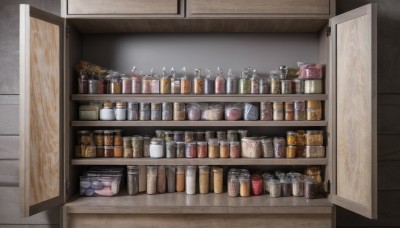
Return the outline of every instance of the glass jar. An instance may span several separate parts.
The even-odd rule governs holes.
[[[114,136],[114,146],[123,146],[122,134],[122,130],[116,129],[117,130],[113,130]]]
[[[185,180],[186,184],[185,188],[186,190],[186,194],[190,195],[194,195],[196,192],[196,174],[197,166],[193,166],[189,165],[191,166],[186,166],[186,176]]]
[[[287,146],[286,149],[286,158],[296,158],[297,151],[297,147],[295,146]]]
[[[173,120],[173,104],[169,102],[163,102],[162,105],[162,120],[164,121],[168,121]]]
[[[232,158],[239,158],[240,156],[240,142],[238,141],[233,141],[229,142],[230,149],[229,147],[230,154],[229,157]]]
[[[302,121],[306,120],[305,103],[304,101],[295,101],[294,104],[294,108],[295,112],[294,116],[294,120],[298,121]]]
[[[250,80],[250,93],[253,94],[259,94],[260,86],[260,82],[259,78],[255,69],[254,68],[252,76]]]
[[[205,141],[207,141],[211,138],[215,138],[215,132],[210,130],[206,130],[208,131],[205,131]]]
[[[194,136],[195,141],[204,141],[205,139],[205,132],[203,131],[196,131]]]
[[[104,141],[103,130],[95,130],[94,133],[94,142],[96,146],[104,146]]]
[[[163,139],[165,138],[165,131],[163,130],[156,130],[155,132],[156,138]]]
[[[158,170],[157,166],[153,166],[149,165],[147,167],[147,186],[146,188],[147,194],[152,195],[157,193],[157,176]]]
[[[134,121],[139,120],[139,104],[136,102],[128,102],[127,115],[127,120]]]
[[[151,140],[150,147],[150,157],[153,158],[161,158],[165,157],[164,148],[163,143],[164,145],[164,143],[163,139],[156,138],[152,138]]]
[[[167,192],[172,193],[176,191],[176,167],[174,166],[167,166],[166,174],[167,180]]]
[[[239,81],[239,94],[250,94],[251,90],[251,82],[250,78],[241,78]]]
[[[229,148],[230,149],[229,141],[223,140],[221,140],[220,143],[220,158],[229,158],[230,154]]]
[[[214,94],[215,92],[215,80],[212,75],[209,69],[206,70],[207,74],[206,78],[204,80],[204,94]]]
[[[174,141],[167,141],[166,144],[166,158],[176,158],[176,142]]]
[[[121,121],[126,120],[126,103],[124,102],[116,102],[115,117],[117,121]]]
[[[158,75],[154,75],[151,82],[151,93],[154,94],[159,94],[160,92],[160,77]]]
[[[263,182],[261,176],[257,174],[253,174],[255,175],[251,175],[251,187],[253,195],[258,196],[263,194]]]
[[[239,140],[237,141],[241,141],[241,139],[248,136],[248,130],[241,129],[239,130],[238,131]]]
[[[304,94],[305,90],[305,81],[300,79],[295,79],[293,80],[294,86],[294,92],[297,94]]]
[[[311,121],[315,121],[322,120],[322,110],[320,109],[307,109],[307,120]]]
[[[228,72],[228,76],[226,82],[226,93],[229,94],[238,94],[238,81],[237,77],[234,76],[231,69],[229,69]]]
[[[99,86],[100,88],[99,84],[100,84],[99,80],[95,79],[89,79],[88,82],[88,93],[91,94],[97,94],[101,93],[99,91]]]
[[[277,158],[285,158],[286,153],[285,148],[286,150],[285,139],[282,137],[275,137],[274,140],[274,157]]]
[[[123,147],[123,157],[126,158],[132,158],[133,154],[133,149],[130,147]]]
[[[122,77],[121,78],[122,90],[122,94],[131,94],[132,92],[132,82],[130,77],[124,76]]]
[[[166,166],[164,165],[158,165],[157,168],[157,192],[160,193],[165,193],[166,191]]]
[[[260,120],[266,121],[270,121],[273,120],[273,107],[272,102],[260,102]]]
[[[187,143],[183,142],[176,142],[176,157],[179,158],[185,158],[185,144]]]
[[[307,158],[321,158],[325,157],[325,147],[323,146],[306,146],[305,149],[305,153]]]
[[[281,82],[279,77],[277,73],[271,73],[270,76],[270,85],[271,89],[270,90],[271,94],[281,94]]]
[[[270,189],[269,184],[270,180],[274,178],[274,175],[270,173],[264,173],[262,174],[263,184],[263,188],[264,194],[268,194],[270,193]]]
[[[209,166],[199,166],[199,190],[200,194],[205,194],[209,193],[209,169],[210,171]]]
[[[185,131],[184,134],[184,141],[186,142],[190,142],[194,141],[194,132],[192,131]]]
[[[139,194],[139,170],[138,166],[127,166],[127,181],[128,191],[128,195],[136,195],[138,192]]]
[[[292,81],[290,80],[281,80],[281,93],[284,94],[291,94],[292,92]]]
[[[173,141],[173,135],[174,135],[173,131],[164,131],[164,139],[166,142],[171,141]]]
[[[317,80],[318,79],[314,80],[304,80],[304,93],[307,94],[322,94],[323,91],[322,80]]]
[[[261,139],[262,151],[262,157],[265,158],[273,158],[274,156],[274,146],[272,138]]]
[[[142,79],[142,87],[141,85],[142,90],[142,94],[151,94],[152,90],[152,83],[153,77],[149,75],[145,75]]]
[[[213,170],[213,187],[214,193],[222,193],[223,191],[223,168],[219,167],[213,167],[212,172]]]
[[[249,121],[254,121],[259,119],[259,104],[257,103],[250,103],[246,102],[244,105],[244,120]]]
[[[184,142],[184,132],[182,131],[174,131],[173,140],[176,142]]]
[[[226,93],[225,84],[226,83],[225,78],[222,71],[218,66],[217,75],[215,79],[215,94],[224,94]]]
[[[110,79],[110,94],[121,94],[122,90],[122,85],[121,78],[119,77],[114,77]]]
[[[322,146],[323,144],[323,131],[319,130],[307,130],[306,133],[305,137],[306,145],[309,146]]]
[[[227,139],[229,142],[234,141],[238,141],[238,134],[237,130],[227,130]]]
[[[176,169],[176,192],[183,192],[185,189],[185,166],[177,166]]]
[[[132,144],[132,157],[135,158],[139,158],[143,157],[143,137],[141,136],[134,136],[131,138]]]
[[[306,144],[306,134],[304,130],[298,130],[296,136],[297,134],[297,144],[295,145],[300,146],[305,146]]]
[[[139,167],[139,192],[145,192],[147,187],[147,170],[146,166],[142,165],[137,166]]]
[[[114,140],[114,134],[113,136],[114,131],[110,130],[104,130],[104,146],[113,146]]]
[[[110,102],[105,102],[103,103],[103,107],[100,111],[100,120],[109,121],[115,120],[116,116],[115,117],[115,112],[113,106],[114,105]]]
[[[193,141],[194,142],[186,142],[185,149],[185,157],[188,158],[196,158],[197,156],[197,143]]]
[[[114,157],[114,147],[112,146],[104,146],[104,156],[105,158],[109,158]]]
[[[213,138],[208,140],[208,154],[209,158],[219,158],[220,154],[219,147],[219,143],[218,139]]]
[[[268,79],[266,78],[260,78],[259,83],[260,84],[259,87],[259,94],[269,94],[270,92],[270,84]]]
[[[146,157],[150,157],[150,151],[151,137],[147,136],[144,136],[143,139],[143,156]]]
[[[96,157],[104,157],[104,146],[96,146]]]
[[[131,77],[131,81],[132,85],[131,86],[132,90],[132,94],[140,94],[142,92],[141,87],[141,77],[135,75]]]
[[[273,120],[276,121],[283,121],[284,119],[284,111],[282,110],[275,110],[274,108],[273,113]]]
[[[197,157],[200,158],[207,158],[208,156],[207,146],[207,142],[203,141],[197,141]]]
[[[160,82],[160,93],[163,94],[170,94],[171,92],[171,81],[170,77],[166,74],[165,74],[161,77]]]
[[[161,119],[161,110],[162,106],[161,103],[151,103],[151,120],[154,121],[160,121]]]
[[[185,71],[183,76],[180,80],[182,81],[180,81],[181,87],[181,94],[190,94],[191,90],[190,84],[190,80],[186,75],[186,71]]]
[[[303,197],[304,195],[304,181],[302,179],[298,178],[294,178],[293,180],[292,178],[292,192],[293,196],[298,197]]]
[[[317,185],[316,181],[310,178],[306,178],[304,182],[304,197],[307,199],[312,199],[316,198],[317,192]]]
[[[147,102],[141,102],[140,105],[140,112],[139,119],[142,121],[147,121],[151,119],[151,104]]]
[[[180,79],[176,74],[176,72],[174,68],[172,66],[170,73],[172,75],[171,82],[171,94],[180,94],[181,92],[181,84]]]
[[[191,103],[189,104],[188,104],[186,109],[187,111],[187,115],[188,119],[192,121],[196,121],[200,120],[201,116],[201,112],[200,105],[196,103]]]
[[[228,192],[228,196],[232,197],[236,197],[240,195],[240,186],[239,179],[237,175],[228,175],[228,184],[227,188]]]
[[[185,120],[186,115],[185,108],[185,103],[174,102],[173,116],[173,120],[177,121],[181,121]]]
[[[250,196],[250,177],[247,175],[243,175],[243,174],[239,176],[240,188],[240,196],[242,197],[246,197]]]
[[[217,139],[220,140],[227,140],[227,132],[225,131],[217,131]]]
[[[80,73],[78,81],[78,93],[81,94],[88,94],[88,79],[89,79],[85,72],[82,70]]]
[[[119,158],[123,157],[123,151],[124,151],[122,146],[114,146],[114,156],[115,158]]]
[[[297,144],[297,133],[293,131],[287,131],[287,145],[292,146],[296,146]]]
[[[289,178],[282,178],[281,180],[280,178],[281,188],[281,196],[286,197],[288,197],[292,195],[292,184]]]
[[[204,94],[204,80],[201,76],[201,69],[197,68],[195,69],[194,70],[193,87],[193,93],[196,94]]]
[[[281,196],[281,184],[279,180],[275,179],[270,179],[269,182],[269,192],[271,197],[276,198]]]

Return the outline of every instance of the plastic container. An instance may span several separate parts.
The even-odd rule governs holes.
[[[99,120],[100,108],[100,107],[101,106],[92,104],[90,105],[79,105],[79,120],[88,120],[92,121]]]
[[[197,143],[193,141],[191,142],[186,142],[185,149],[185,157],[188,158],[197,158]]]
[[[184,132],[182,131],[174,131],[173,134],[174,134],[173,137],[173,141],[178,142],[184,142]]]
[[[153,138],[151,139],[150,150],[150,157],[153,158],[161,158],[165,157],[164,147],[163,143],[165,142],[161,139],[157,138]]]
[[[309,130],[307,131],[306,132],[305,139],[307,147],[308,146],[322,146],[323,144],[323,131],[317,130]]]
[[[201,69],[197,68],[195,69],[194,70],[193,87],[193,93],[196,94],[204,94],[204,79],[205,78],[201,77]]]
[[[260,120],[265,121],[269,121],[273,120],[273,107],[272,102],[260,102]]]
[[[277,158],[285,158],[286,156],[286,146],[285,139],[282,137],[275,137],[274,140],[274,157]]]
[[[132,144],[132,157],[135,158],[139,158],[143,157],[143,138],[144,137],[136,135],[138,136],[134,136],[131,138]]]
[[[208,157],[211,158],[218,158],[220,157],[219,144],[219,143],[218,139],[212,138],[208,140]]]
[[[262,153],[262,157],[265,158],[273,158],[274,156],[274,146],[272,138],[261,139]]]
[[[279,180],[275,179],[270,179],[269,182],[269,192],[271,197],[276,198],[281,196],[281,184]]]
[[[111,176],[93,177],[81,176],[80,179],[80,195],[83,196],[113,196],[118,194],[120,188],[121,176]]]
[[[243,197],[249,197],[250,195],[250,177],[247,175],[241,175],[239,176],[240,190],[240,196]]]
[[[305,153],[307,158],[324,158],[325,156],[325,147],[323,146],[306,146],[305,149]]]
[[[128,102],[127,107],[127,120],[134,121],[139,120],[139,103],[135,102]]]
[[[185,179],[186,187],[185,185],[186,193],[186,194],[191,195],[195,194],[196,192],[196,174],[197,166],[186,166],[186,172]]]
[[[109,93],[112,94],[121,94],[122,90],[122,85],[121,78],[119,77],[114,77],[110,79],[109,89]]]
[[[166,142],[166,158],[176,158],[176,142],[174,141],[170,141]]]
[[[208,147],[207,142],[203,141],[197,141],[197,157],[200,158],[207,158],[208,156]]]
[[[223,191],[223,168],[219,167],[214,167],[212,168],[213,174],[213,187],[214,193],[222,193]]]
[[[176,169],[176,191],[179,192],[183,192],[185,189],[185,166],[177,166]]]
[[[259,103],[245,103],[244,106],[244,112],[243,119],[247,121],[254,121],[259,119]]]
[[[323,91],[323,85],[322,80],[304,80],[304,93],[307,94],[321,94]]]
[[[200,194],[205,194],[209,193],[209,176],[210,170],[209,166],[199,166],[199,190]]]
[[[201,109],[199,104],[195,103],[189,103],[186,108],[187,112],[187,116],[189,120],[193,121],[197,121],[201,119]]]
[[[323,65],[319,64],[303,64],[299,66],[300,68],[300,72],[299,79],[320,79],[322,78],[323,70]]]
[[[243,104],[241,103],[231,103],[225,105],[225,120],[232,121],[234,121],[242,119]]]
[[[224,108],[223,104],[217,103],[210,103],[206,109],[202,111],[201,119],[204,120],[211,121],[215,121],[222,120],[224,115]]]
[[[246,158],[260,158],[261,156],[261,150],[262,150],[261,146],[261,142],[260,138],[256,137],[245,137],[241,139],[241,157]]]
[[[167,180],[167,192],[172,193],[176,191],[176,167],[174,166],[167,166],[166,174]]]
[[[97,94],[101,93],[99,91],[99,86],[100,88],[99,83],[100,83],[99,80],[95,79],[89,79],[88,82],[88,94]]]
[[[139,170],[138,166],[127,166],[127,181],[128,191],[128,195],[135,195],[139,193]]]
[[[238,141],[231,141],[230,144],[230,150],[229,148],[230,152],[230,158],[239,158],[240,156],[240,142]]]
[[[147,185],[146,190],[147,194],[152,195],[157,193],[157,179],[158,167],[156,166],[147,166]]]
[[[144,136],[143,139],[143,157],[150,157],[150,151],[151,137],[147,136]]]

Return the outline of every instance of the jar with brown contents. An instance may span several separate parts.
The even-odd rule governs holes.
[[[201,69],[197,68],[194,71],[193,88],[193,93],[196,94],[204,94],[204,78],[201,77]]]
[[[250,177],[247,175],[243,175],[243,174],[239,176],[240,188],[240,196],[242,197],[246,197],[250,196]]]
[[[308,130],[307,132],[306,130],[306,135],[305,137],[306,141],[306,145],[309,146],[322,146],[323,144],[323,131],[317,130]]]
[[[104,143],[103,130],[95,130],[94,133],[94,142],[96,146],[104,146]]]
[[[214,139],[209,139],[208,142],[208,154],[209,158],[218,158],[220,156],[219,145],[218,139],[212,138]]]
[[[141,136],[134,136],[131,138],[132,144],[133,153],[132,156],[134,158],[138,158],[143,157],[143,137]]]
[[[223,168],[219,167],[213,167],[213,183],[214,193],[222,193],[223,191]]]
[[[208,157],[207,142],[203,141],[198,141],[197,144],[197,154],[198,158],[206,158]]]
[[[117,130],[119,129],[115,130],[114,131],[114,146],[121,146],[123,145],[122,134],[122,130]]]
[[[158,170],[157,166],[147,166],[147,186],[146,191],[147,189],[147,194],[152,195],[157,193],[157,174]]]
[[[160,93],[163,94],[170,94],[171,92],[171,80],[169,76],[165,73],[165,68],[164,70],[164,75],[161,77],[160,82]]]
[[[286,158],[296,158],[297,148],[296,146],[287,146],[286,149]]]
[[[86,130],[82,130],[84,131],[79,131],[78,134],[79,135],[78,138],[78,144],[81,145],[90,145],[91,138],[90,136],[90,132]]]
[[[230,150],[229,145],[229,141],[223,140],[221,140],[220,143],[220,158],[229,158],[230,153],[229,148]]]
[[[124,149],[123,151],[123,146],[114,146],[114,156],[115,158],[119,158],[123,157],[123,153]]]
[[[288,131],[287,134],[287,145],[292,146],[296,146],[297,144],[297,133],[293,131]]]
[[[114,140],[113,131],[111,130],[105,130],[104,133],[104,146],[113,146]]]
[[[176,170],[175,166],[168,166],[167,169],[167,186],[167,190],[170,194],[171,193],[176,191]]]
[[[166,191],[166,166],[164,165],[161,165],[157,166],[157,192],[160,193],[165,193]]]
[[[187,143],[183,142],[176,142],[176,157],[179,158],[185,158],[185,144]]]
[[[297,133],[297,144],[295,145],[300,146],[305,146],[306,144],[306,134],[304,130],[298,130]]]
[[[176,191],[179,192],[183,192],[185,189],[185,166],[177,166],[176,169]]]
[[[199,189],[200,194],[205,194],[209,193],[209,166],[199,166]]]

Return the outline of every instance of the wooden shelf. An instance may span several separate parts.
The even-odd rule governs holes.
[[[122,101],[141,102],[257,102],[274,101],[278,102],[293,101],[320,100],[328,100],[328,94],[281,94],[277,95],[273,94],[246,94],[242,95],[234,94],[227,94],[195,95],[191,94],[187,95],[177,94],[179,95],[171,94],[104,94],[73,94],[70,98],[74,101],[117,101],[124,100]]]
[[[265,158],[255,159],[237,158],[239,159],[225,158],[192,158],[194,159],[186,158],[164,158],[160,159],[150,158],[82,158],[78,159],[72,159],[71,162],[72,165],[328,165],[328,158],[306,158],[284,159],[271,159]]]
[[[327,121],[72,121],[71,124],[72,127],[308,127],[323,126],[327,126]]]
[[[69,202],[65,204],[66,213],[85,213],[108,214],[168,214],[185,213],[218,214],[226,213],[235,214],[258,214],[262,213],[275,214],[292,214],[305,213],[328,214],[332,213],[332,204],[325,198],[309,200],[302,197],[288,197],[272,198],[267,195],[247,197],[228,197],[227,193],[217,194],[213,193],[205,194],[188,195],[183,192],[179,193],[169,193],[153,195],[142,194],[130,196],[124,192],[119,195],[112,197],[81,197],[77,196]]]

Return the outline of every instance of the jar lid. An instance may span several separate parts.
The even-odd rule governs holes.
[[[124,142],[125,141],[130,141],[131,139],[131,137],[127,136],[126,136],[122,138]]]
[[[219,173],[223,171],[223,168],[221,167],[213,167],[212,170],[214,173]]]
[[[97,134],[103,134],[103,130],[94,130],[94,133]]]
[[[162,144],[164,140],[159,138],[152,138],[151,140],[151,144]]]
[[[307,101],[307,108],[310,109],[321,109],[321,101],[320,101],[311,100]]]
[[[287,131],[287,135],[289,135],[298,134],[296,132],[292,131]]]
[[[241,143],[238,141],[232,141],[228,143],[230,143],[230,145],[237,145]]]
[[[111,134],[115,131],[112,130],[104,130],[104,134]]]
[[[323,134],[323,131],[321,130],[308,130],[307,129],[306,134]]]
[[[137,108],[139,104],[140,103],[134,102],[128,102],[128,108],[130,109]]]
[[[87,130],[82,130],[77,132],[80,134],[87,134],[91,133]]]
[[[116,107],[126,107],[126,102],[121,101],[117,101],[116,103]]]
[[[208,143],[205,141],[197,141],[197,144],[200,145],[206,145]]]
[[[135,141],[139,140],[143,140],[143,137],[139,135],[135,135],[131,137],[131,140],[137,140]],[[158,139],[158,138],[157,137],[157,139]]]
[[[104,146],[104,148],[105,150],[110,149],[114,149],[114,146]]]
[[[123,130],[119,129],[114,129],[113,132],[118,134],[123,132]]]

